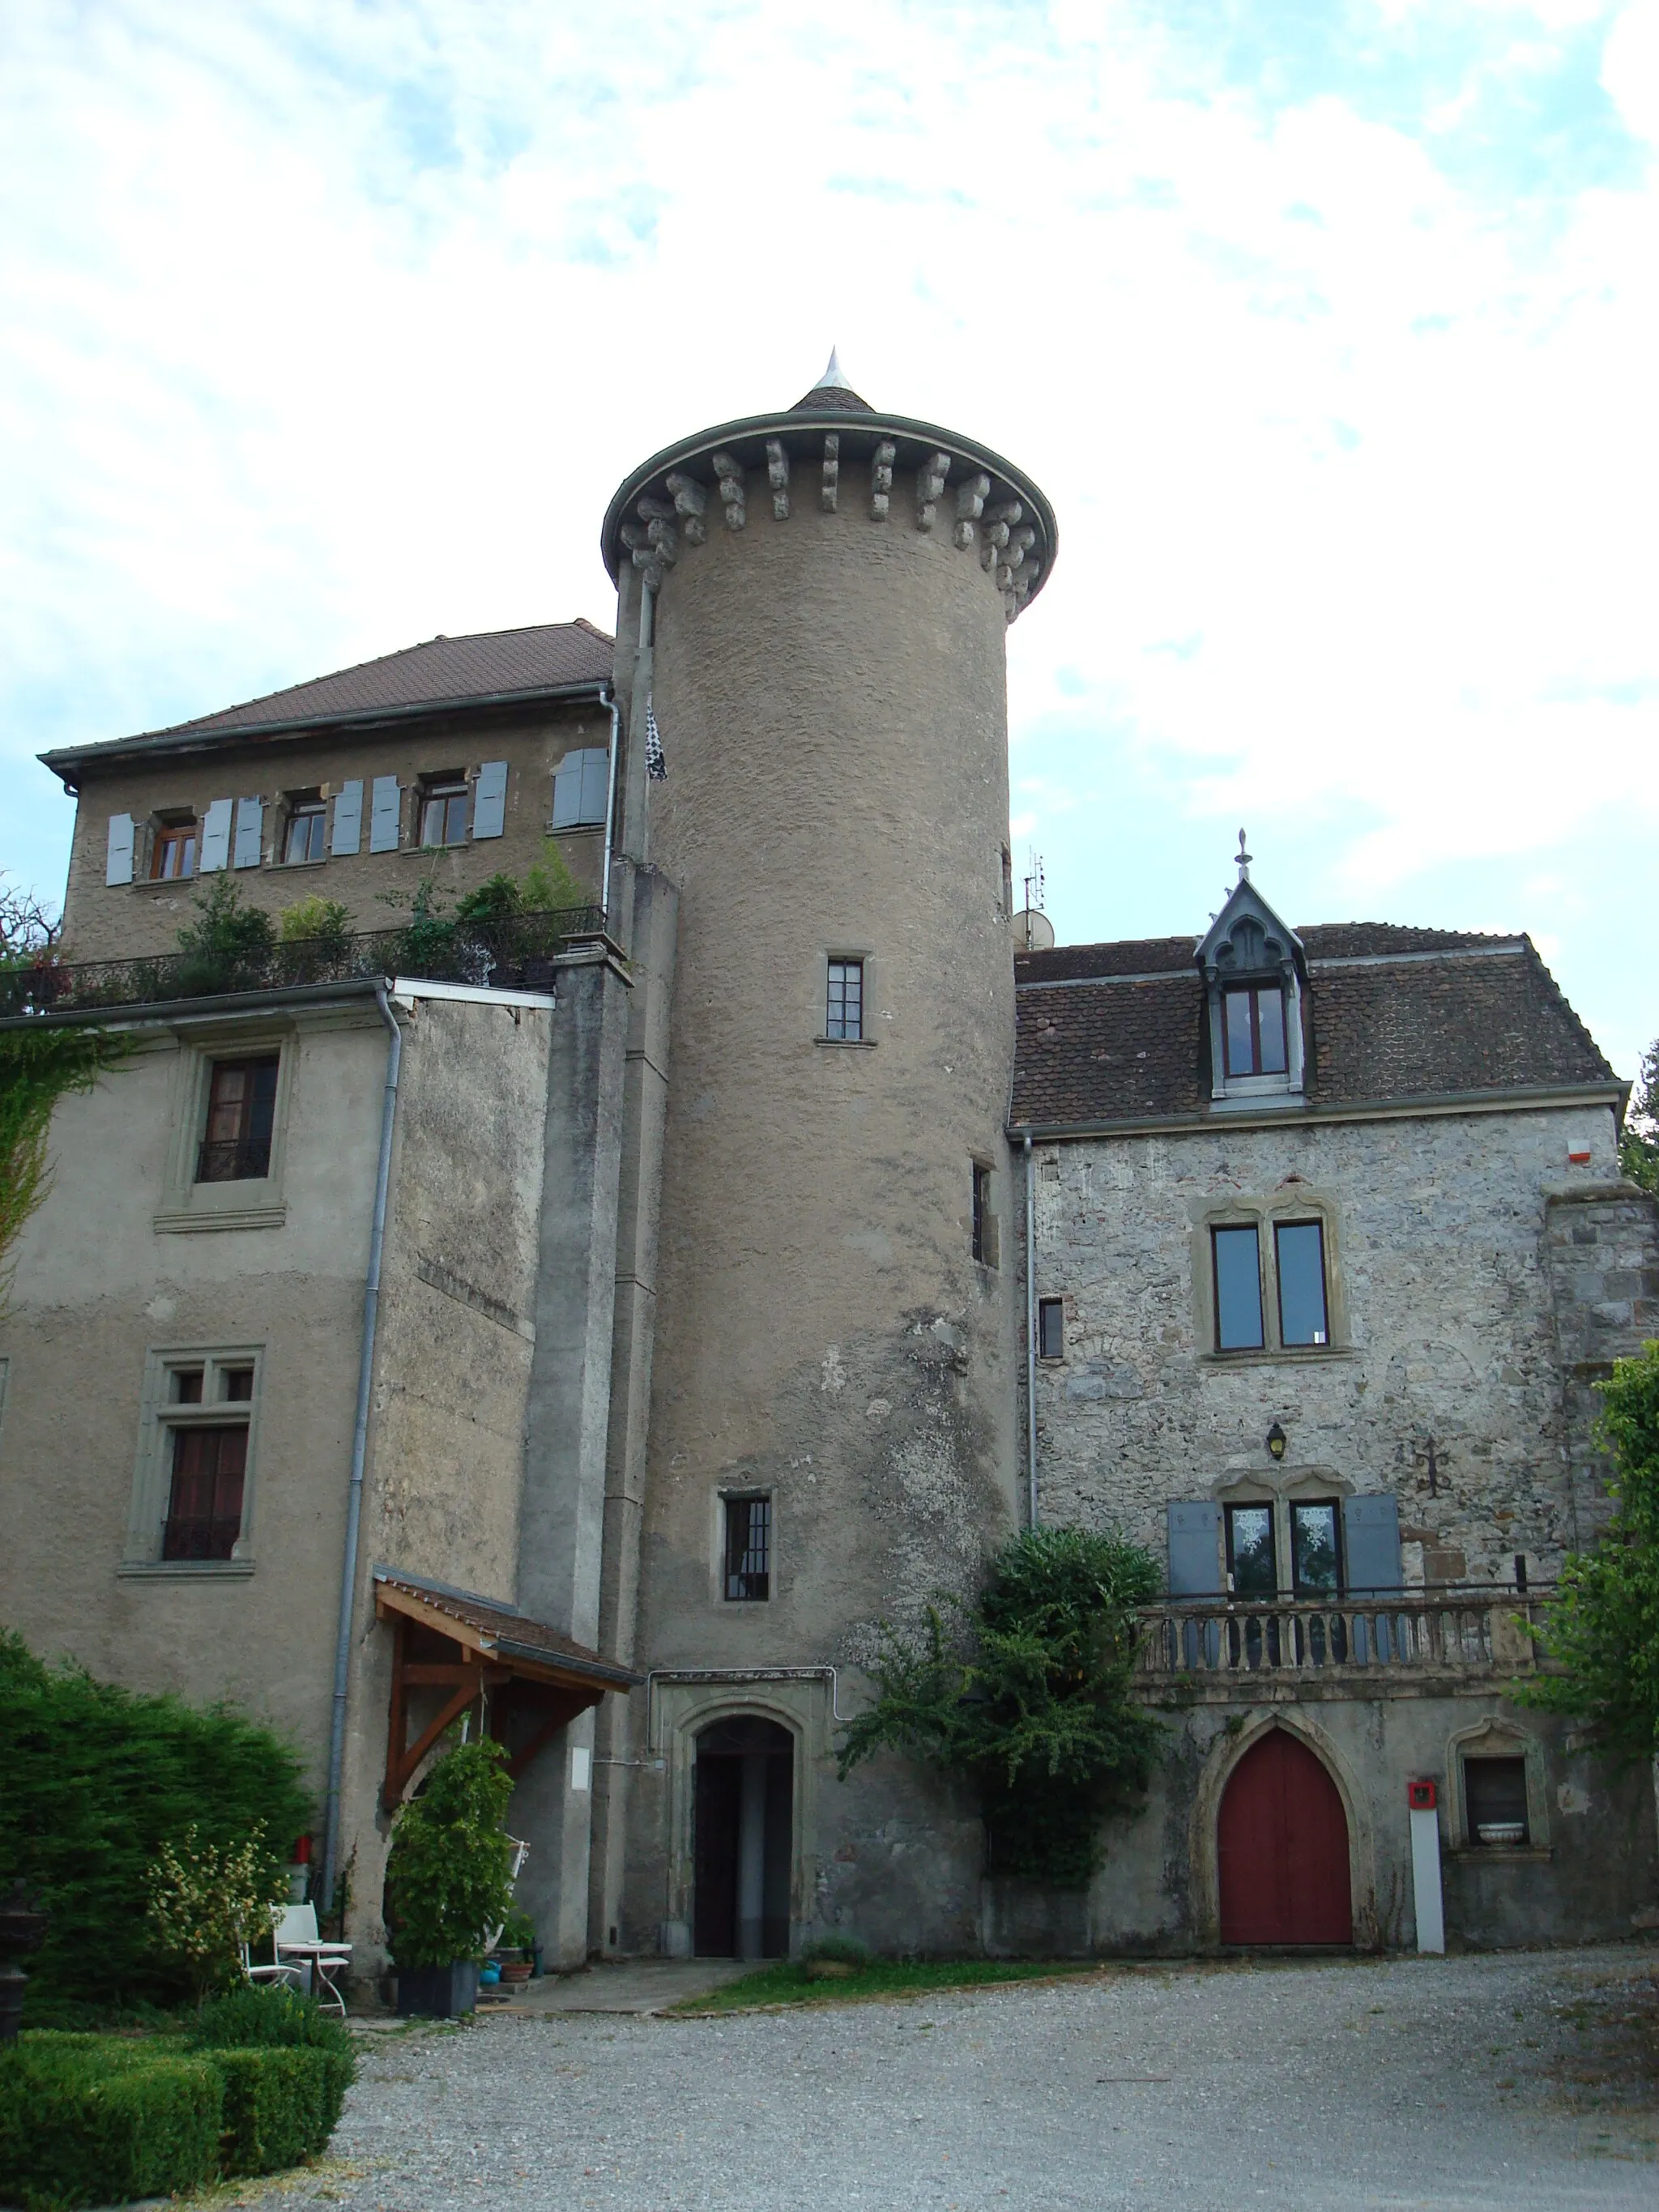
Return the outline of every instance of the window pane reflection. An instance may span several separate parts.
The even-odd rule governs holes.
[[[1334,1502],[1296,1503],[1291,1507],[1292,1561],[1295,1586],[1298,1595],[1336,1595],[1340,1588],[1337,1507]]]
[[[1281,1341],[1287,1346],[1323,1346],[1328,1341],[1322,1227],[1318,1222],[1279,1224],[1275,1231]]]
[[[1218,1349],[1261,1348],[1263,1343],[1258,1233],[1255,1225],[1217,1229],[1212,1231]]]
[[[1265,1504],[1228,1508],[1229,1553],[1234,1594],[1243,1598],[1273,1600],[1278,1594],[1272,1507]]]

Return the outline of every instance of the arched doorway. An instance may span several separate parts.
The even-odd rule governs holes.
[[[742,1715],[714,1723],[697,1735],[695,1769],[694,1941],[696,1955],[755,1959],[782,1957],[788,1954],[793,1844],[793,1741],[787,1729],[757,1717]]]
[[[1340,1945],[1353,1942],[1348,1826],[1341,1797],[1329,1772],[1312,1750],[1289,1732],[1273,1727],[1244,1753],[1227,1783],[1218,1814],[1218,1834],[1221,1941],[1224,1944]]]

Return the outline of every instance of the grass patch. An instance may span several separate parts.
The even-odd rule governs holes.
[[[998,1984],[1093,1972],[1095,1960],[936,1960],[905,1961],[876,1959],[843,1979],[810,1980],[803,1962],[781,1960],[702,1995],[684,1999],[666,2009],[683,2015],[730,2012],[776,2005],[811,2005]]]

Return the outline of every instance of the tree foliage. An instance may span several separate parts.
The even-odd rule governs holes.
[[[1643,1188],[1659,1195],[1659,1039],[1656,1039],[1643,1056],[1620,1139],[1620,1166],[1623,1176]]]
[[[398,1813],[387,1867],[385,1915],[398,1966],[438,1966],[483,1958],[488,1932],[505,1919],[510,1907],[509,1843],[501,1826],[514,1787],[505,1770],[508,1753],[501,1743],[487,1739],[453,1747],[435,1762],[420,1793]]]
[[[987,1830],[988,1870],[1063,1887],[1084,1887],[1103,1861],[1103,1822],[1143,1793],[1159,1751],[1163,1726],[1133,1696],[1133,1673],[1142,1632],[1136,1610],[1158,1595],[1162,1573],[1153,1555],[1115,1536],[1069,1528],[1023,1532],[996,1555],[977,1602],[954,1607],[954,1620],[930,1607],[921,1631],[908,1634],[886,1628],[873,1672],[878,1701],[852,1723],[840,1747],[841,1775],[881,1750],[898,1750],[976,1786]]]
[[[38,1891],[51,1921],[44,1947],[30,1963],[27,1999],[31,2020],[72,2019],[80,2002],[95,2010],[177,2002],[191,1977],[156,1953],[146,1917],[146,1870],[164,1846],[195,1827],[201,1846],[242,1846],[258,1832],[256,1856],[265,1895],[276,1896],[290,1845],[311,1824],[313,1805],[296,1754],[271,1733],[222,1705],[201,1711],[171,1696],[143,1695],[96,1681],[79,1668],[47,1668],[16,1636],[0,1632],[0,1874],[20,1875]]]
[[[1615,1514],[1599,1547],[1592,1553],[1570,1554],[1544,1618],[1534,1632],[1543,1653],[1563,1671],[1542,1674],[1521,1686],[1516,1694],[1528,1705],[1588,1717],[1598,1747],[1620,1764],[1659,1758],[1659,1342],[1649,1342],[1639,1358],[1616,1361],[1611,1380],[1599,1386],[1605,1401],[1597,1432],[1615,1461]]]
[[[191,1822],[177,1841],[167,1840],[145,1870],[148,1919],[155,1947],[183,1972],[198,2001],[230,1986],[239,1974],[241,1944],[252,1944],[267,1931],[268,1908],[281,1894],[284,1879],[263,1846],[264,1822],[256,1821],[242,1840],[217,1844],[198,1841],[198,1824]]]

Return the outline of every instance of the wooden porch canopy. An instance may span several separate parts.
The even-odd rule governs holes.
[[[509,1746],[508,1773],[516,1782],[542,1748],[579,1713],[598,1704],[606,1692],[632,1688],[645,1679],[508,1606],[394,1569],[378,1566],[374,1571],[376,1615],[393,1627],[392,1672],[383,1805],[394,1809],[420,1765],[447,1729],[471,1705],[483,1699],[488,1732]],[[411,1743],[408,1741],[410,1696],[427,1691],[441,1692],[439,1709]]]

